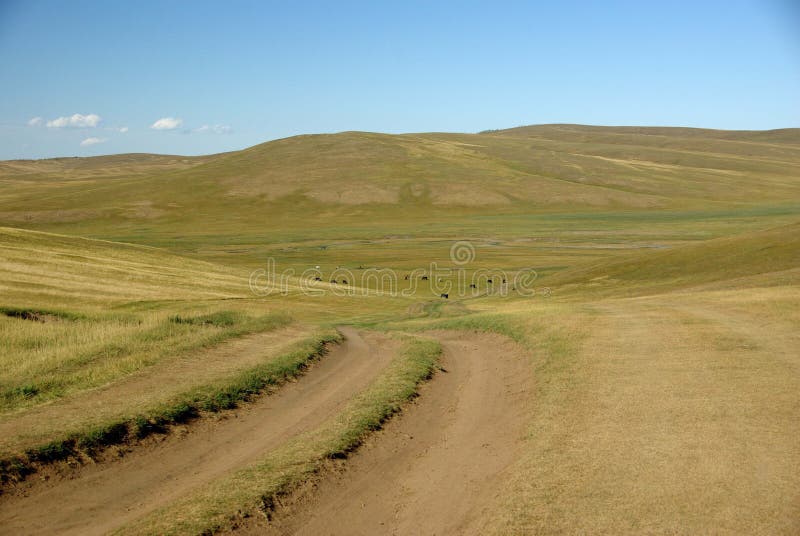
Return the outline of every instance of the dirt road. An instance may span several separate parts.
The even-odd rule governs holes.
[[[119,461],[82,469],[74,478],[35,484],[23,496],[11,494],[0,498],[0,534],[104,534],[161,506],[203,484],[255,461],[266,451],[305,431],[315,428],[342,408],[354,394],[366,387],[390,361],[397,345],[391,338],[377,334],[361,335],[352,329],[342,328],[346,340],[298,381],[231,414],[229,419],[203,421],[189,427],[184,435],[173,435],[154,447],[138,449]]]
[[[362,449],[349,460],[343,473],[326,478],[310,496],[298,498],[293,505],[278,513],[269,526],[259,517],[251,518],[250,524],[237,530],[235,534],[373,535],[378,534],[459,534],[479,533],[476,524],[491,501],[507,467],[514,461],[522,442],[526,420],[525,412],[531,383],[531,371],[528,360],[520,348],[502,337],[487,334],[437,333],[444,348],[443,367],[447,370],[423,387],[419,399],[383,430],[374,435]]]

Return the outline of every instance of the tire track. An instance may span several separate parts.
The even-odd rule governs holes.
[[[298,381],[285,386],[274,395],[261,398],[231,414],[231,418],[214,421],[202,421],[188,428],[185,436],[173,435],[151,448],[138,449],[119,461],[82,469],[74,478],[35,485],[22,496],[7,496],[0,504],[0,534],[104,534],[140,517],[204,484],[257,460],[264,452],[303,432],[313,429],[338,412],[358,392],[366,387],[390,362],[397,344],[387,337],[379,334],[362,335],[350,328],[341,328],[346,339]]]
[[[348,462],[343,473],[325,478],[309,496],[296,498],[296,502],[277,513],[271,524],[255,517],[233,534],[369,535],[378,534],[479,534],[477,523],[484,518],[507,469],[517,456],[525,433],[527,395],[532,383],[531,368],[523,350],[508,340],[495,334],[434,333],[444,348],[443,367],[446,371],[422,387],[419,399],[368,441]]]

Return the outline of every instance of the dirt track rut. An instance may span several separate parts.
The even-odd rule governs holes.
[[[362,449],[349,460],[343,473],[326,478],[310,496],[297,498],[294,504],[277,513],[271,525],[256,517],[234,534],[370,535],[379,534],[477,534],[507,469],[517,456],[525,434],[526,412],[532,379],[530,365],[523,351],[505,338],[490,334],[436,333],[445,350],[443,361],[444,372],[422,388],[420,398],[382,431],[374,435]]]
[[[342,328],[346,341],[317,364],[299,381],[285,386],[275,394],[261,399],[235,412],[228,419],[202,421],[188,428],[186,435],[173,435],[155,446],[136,450],[119,461],[84,468],[72,478],[34,485],[23,494],[10,494],[0,500],[0,534],[105,534],[126,523],[146,514],[195,488],[257,460],[264,452],[281,444],[293,436],[316,427],[340,410],[354,394],[365,388],[391,360],[397,344],[388,337],[376,334],[362,336],[353,329]]]

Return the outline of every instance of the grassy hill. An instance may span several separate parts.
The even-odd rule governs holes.
[[[376,204],[393,206],[558,208],[619,207],[629,208],[683,206],[697,201],[750,203],[797,199],[799,187],[793,179],[800,164],[800,129],[763,132],[734,132],[678,128],[590,127],[574,125],[545,125],[474,134],[437,133],[393,135],[359,132],[299,136],[273,141],[232,153],[192,158],[152,155],[120,155],[104,157],[3,162],[0,166],[0,180],[16,187],[0,199],[4,221],[35,221],[26,184],[50,185],[45,201],[52,221],[64,220],[57,210],[74,209],[78,201],[84,209],[135,219],[167,219],[186,203],[216,191],[225,206],[281,208],[279,202],[330,207]]]
[[[0,227],[0,337],[4,342],[0,354],[0,413],[106,383],[188,350],[194,350],[233,337],[288,323],[288,317],[266,307],[250,307],[237,303],[250,296],[245,274],[206,262],[176,256],[153,248]]]
[[[265,297],[256,296],[250,291],[248,271],[172,254],[157,248],[26,230],[0,227],[0,350],[0,412],[35,404],[106,383],[192,351],[197,351],[246,334],[267,331],[296,320],[309,334],[313,325],[365,314],[402,314],[409,299],[397,299],[395,304],[382,297],[343,296],[301,294],[296,277],[283,281],[278,293]],[[321,290],[330,289],[329,283],[318,283]]]
[[[561,532],[635,533],[640,532],[796,532],[799,446],[796,438],[800,293],[800,130],[737,132],[698,129],[541,125],[475,134],[435,133],[392,135],[357,132],[292,137],[229,153],[199,157],[138,155],[0,162],[0,402],[1,453],[36,447],[35,456],[51,453],[63,438],[113,438],[118,424],[183,422],[187,409],[220,408],[252,391],[252,374],[283,369],[287,358],[295,371],[317,355],[332,326],[376,327],[390,332],[453,329],[500,333],[522,346],[535,384],[517,414],[529,431],[485,511],[486,534]],[[468,295],[452,291],[448,299],[422,285],[406,296],[378,291],[378,282],[358,288],[360,276],[393,268],[400,284],[420,282],[410,271],[430,269],[431,281],[456,283],[461,274],[531,274],[536,295],[494,292],[486,277]],[[251,294],[247,279],[270,258],[279,270],[294,270],[287,292],[263,297]],[[301,292],[298,274],[319,268],[325,293]],[[471,259],[463,266],[450,257],[456,240]],[[96,410],[98,393],[115,402]],[[260,385],[278,381],[271,371]]]
[[[560,240],[594,241],[599,228],[641,241],[686,239],[685,222],[703,219],[704,238],[755,230],[790,222],[800,215],[800,131],[734,132],[676,128],[592,127],[573,125],[545,125],[474,134],[438,133],[392,135],[360,132],[299,136],[273,141],[231,153],[190,158],[152,155],[129,155],[0,163],[0,225],[152,245],[225,263],[258,264],[267,256],[290,257],[291,262],[319,264],[319,248],[353,240],[400,237],[421,241],[459,236],[490,241],[512,238],[561,235]],[[304,254],[284,255],[287,243]]]
[[[547,281],[554,285],[578,285],[581,291],[601,289],[608,293],[649,293],[695,287],[711,283],[718,283],[746,278],[756,278],[763,285],[771,274],[785,282],[787,277],[797,281],[800,276],[800,222],[767,230],[726,237],[654,251],[638,251],[623,256],[566,270]]]
[[[69,304],[69,297],[84,306],[94,303],[101,307],[118,306],[126,303],[151,300],[190,299],[222,299],[246,296],[248,292],[246,274],[206,262],[176,256],[150,247],[110,242],[10,228],[0,228],[0,275],[4,301],[35,304],[46,307],[57,301],[59,305]]]

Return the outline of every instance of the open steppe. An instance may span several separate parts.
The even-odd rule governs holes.
[[[543,125],[471,134],[433,133],[393,135],[361,132],[290,137],[230,153],[197,157],[134,154],[0,163],[0,533],[149,534],[235,533],[426,534],[652,533],[793,534],[800,532],[800,130],[755,131]],[[252,277],[270,266],[288,276],[280,283]]]

